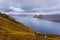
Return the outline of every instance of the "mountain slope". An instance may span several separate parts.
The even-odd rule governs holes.
[[[11,28],[11,30],[20,31],[24,31],[22,32],[26,31],[24,32],[31,32],[29,31],[34,32],[32,30],[21,23],[17,22],[13,19],[8,17],[9,16],[5,16],[1,14],[0,15],[0,26],[3,27]],[[8,28],[7,30],[9,30]],[[1,15],[2,15],[2,16],[1,17]]]
[[[43,19],[53,21],[59,22],[60,20],[60,14],[52,14],[50,15],[35,15],[34,17],[41,19]]]
[[[29,28],[21,23],[20,23],[16,21],[12,18],[5,14],[1,14],[0,12],[0,40],[55,40],[55,39],[59,40],[59,37],[55,37],[54,35],[49,37],[48,35],[41,34],[37,32],[36,32],[30,28]],[[45,36],[46,36],[46,37],[45,38]]]

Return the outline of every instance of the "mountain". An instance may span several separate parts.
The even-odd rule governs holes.
[[[56,40],[54,39],[59,40],[60,40],[60,35],[56,35],[48,34],[42,34],[33,30],[27,26],[14,20],[15,19],[5,14],[0,13],[0,40]]]
[[[41,19],[43,19],[53,21],[59,22],[60,20],[60,14],[51,14],[49,15],[35,15],[34,17]]]

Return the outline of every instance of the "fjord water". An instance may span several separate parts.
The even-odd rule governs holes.
[[[32,17],[24,17],[16,16],[14,17],[16,21],[18,21],[31,28],[38,32],[45,34],[59,34],[60,36],[60,22],[56,22],[44,20]]]

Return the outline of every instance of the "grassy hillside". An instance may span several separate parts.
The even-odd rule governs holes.
[[[12,18],[5,14],[1,14],[0,12],[0,40],[56,40],[54,39],[59,40],[60,40],[58,35],[56,38],[55,35],[51,36],[48,34],[49,35],[44,35],[37,32],[36,32],[30,28],[29,28],[21,23],[20,23],[16,21]],[[46,37],[45,38],[45,36],[46,36]]]

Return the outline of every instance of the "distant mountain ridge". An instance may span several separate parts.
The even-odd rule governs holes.
[[[34,17],[41,19],[43,19],[53,21],[58,21],[56,22],[60,21],[60,14],[52,14],[48,15],[35,15]]]

